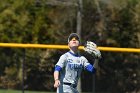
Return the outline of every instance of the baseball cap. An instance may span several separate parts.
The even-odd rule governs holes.
[[[80,42],[80,39],[77,33],[71,33],[68,38],[68,42],[70,42],[70,40],[72,40],[74,38]]]

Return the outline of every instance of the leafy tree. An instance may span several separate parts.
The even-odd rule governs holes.
[[[76,19],[78,7],[76,6],[68,6],[64,4],[60,5],[53,5],[55,0],[5,0],[0,3],[0,42],[9,43],[13,42],[16,43],[25,43],[48,44],[66,44],[68,35],[72,32],[76,32]],[[140,0],[99,0],[101,1],[93,0],[83,0],[82,21],[82,35],[81,33],[82,41],[82,46],[86,40],[90,40],[94,42],[99,46],[127,47],[131,47],[140,48],[140,31],[139,33],[140,26],[139,19],[140,9],[139,11],[140,4]],[[36,90],[41,90],[54,91],[53,86],[53,71],[54,65],[57,61],[60,55],[67,50],[36,49],[30,49],[6,48],[1,48],[0,51],[1,52],[0,57],[1,64],[0,67],[0,88],[11,88],[20,89],[22,81],[22,62],[24,62],[24,73],[25,89]],[[139,75],[140,77],[139,68],[139,54],[133,53],[121,53],[103,52],[102,50],[102,55],[103,57],[100,64],[100,68],[97,72],[96,78],[97,82],[96,92],[111,92],[115,93],[122,92],[120,93],[129,92],[139,92]],[[88,78],[83,75],[86,74],[92,81],[92,76],[85,72],[82,76],[82,83],[89,83],[88,90],[84,87],[82,91],[87,91],[92,90],[92,86],[91,81],[84,81]],[[45,2],[52,2],[52,4],[48,4]],[[77,2],[77,0],[72,0],[72,2]]]

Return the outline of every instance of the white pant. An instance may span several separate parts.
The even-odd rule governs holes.
[[[73,88],[72,86],[68,85],[61,84],[57,89],[57,93],[79,93],[77,89],[78,88]]]

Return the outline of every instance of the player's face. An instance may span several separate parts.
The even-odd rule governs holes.
[[[79,45],[79,40],[78,40],[74,37],[70,40],[69,45],[71,47],[78,47]]]

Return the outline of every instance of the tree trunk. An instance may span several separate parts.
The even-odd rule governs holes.
[[[81,35],[82,21],[82,0],[78,0],[78,5],[77,18],[77,34],[78,34],[80,39],[81,39]],[[82,91],[81,86],[81,78],[80,77],[78,84],[78,88],[77,86],[79,93],[83,92]]]

